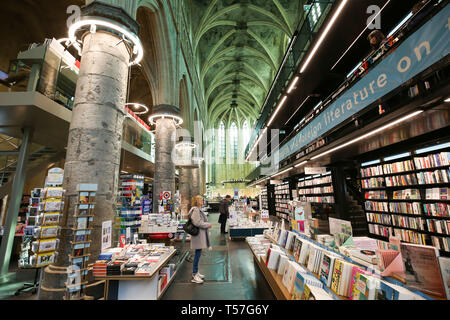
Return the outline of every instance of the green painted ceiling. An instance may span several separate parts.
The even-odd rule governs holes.
[[[190,11],[190,20],[192,27],[192,43],[197,59],[197,65],[201,83],[208,106],[210,126],[216,126],[222,118],[227,124],[236,120],[242,124],[244,118],[255,120],[266,97],[294,31],[303,12],[303,0],[188,0],[186,4]]]

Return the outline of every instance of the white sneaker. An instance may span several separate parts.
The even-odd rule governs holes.
[[[200,274],[202,273],[196,273],[198,274],[196,275],[202,279],[206,278],[205,277],[205,275]]]
[[[198,274],[196,274],[191,281],[191,282],[199,284],[201,284],[205,281],[201,280],[203,279],[199,277]]]

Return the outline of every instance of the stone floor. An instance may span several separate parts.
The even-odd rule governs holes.
[[[206,276],[205,283],[201,284],[195,284],[191,282],[192,268],[192,257],[188,257],[180,267],[174,281],[163,296],[162,300],[274,300],[275,297],[260,270],[254,261],[253,256],[245,241],[236,240],[230,241],[227,236],[220,234],[220,226],[218,222],[218,214],[210,214],[209,219],[213,226],[210,239],[213,247],[212,251],[204,250],[199,265],[200,272]],[[13,271],[11,281],[5,284],[0,284],[0,299],[13,300],[36,300],[38,295],[28,292],[15,296],[15,292],[26,282],[34,282],[34,270],[19,270],[13,265],[10,270]],[[186,242],[183,249],[190,250],[190,243]],[[181,242],[176,244],[180,246]]]
[[[163,300],[274,300],[275,298],[270,288],[258,267],[254,261],[253,256],[245,241],[234,240],[232,241],[220,233],[220,226],[217,222],[218,218],[218,214],[210,214],[209,219],[213,226],[211,233],[211,242],[213,247],[212,251],[204,250],[199,265],[199,271],[206,276],[204,284],[195,284],[190,282],[192,275],[192,262],[186,261],[180,268],[172,284],[163,297]],[[188,242],[185,246],[189,246]]]

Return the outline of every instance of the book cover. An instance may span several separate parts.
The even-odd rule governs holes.
[[[353,300],[375,300],[375,296],[377,284],[377,279],[365,274],[363,270],[357,267],[353,267],[354,276],[352,288],[352,292],[350,298]]]
[[[332,275],[331,286],[331,290],[333,290],[337,295],[339,291],[339,286],[342,275],[343,269],[343,264],[342,260],[338,259],[335,259],[333,271]]]
[[[447,300],[449,300],[450,298],[450,258],[444,257],[440,257],[438,258],[442,277],[446,293]]]
[[[327,253],[325,253],[323,257],[322,263],[321,265],[320,278],[323,283],[329,288],[331,285],[333,270],[336,257],[334,255]]]
[[[402,243],[401,248],[401,253],[405,269],[406,284],[411,288],[422,291],[429,294],[444,298],[446,297],[445,290],[441,274],[438,257],[439,253],[438,249],[434,247],[421,245],[417,245],[406,243]]]
[[[296,275],[292,296],[292,300],[301,300],[301,298],[303,294],[303,290],[305,285],[304,278],[302,274],[298,272]]]

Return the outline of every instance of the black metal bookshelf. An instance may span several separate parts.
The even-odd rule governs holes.
[[[449,193],[450,185],[450,153],[450,147],[447,142],[442,148],[416,153],[416,151],[408,152],[388,160],[384,159],[370,162],[360,167],[360,177],[362,188],[365,198],[365,204],[364,208],[369,229],[369,234],[375,238],[385,240],[389,237],[384,235],[386,230],[378,228],[381,234],[374,233],[375,228],[369,225],[377,225],[388,228],[404,242],[408,242],[435,246],[437,240],[433,238],[441,238],[441,242],[447,242],[447,248],[442,245],[437,246],[444,255],[450,255],[450,234],[431,232],[427,221],[435,220],[440,221],[450,221],[450,197]],[[372,210],[366,206],[368,202],[378,203],[383,202],[387,203],[387,211]],[[419,210],[419,213],[409,212],[395,212],[400,210],[392,210],[391,205],[403,204],[408,209]],[[394,193],[407,191],[409,188],[414,194],[414,198],[403,198],[394,197]],[[438,189],[440,195],[432,199],[427,198],[427,190]],[[386,224],[382,216],[377,216],[375,220],[372,214],[390,216],[390,224]],[[396,225],[394,216],[400,216],[404,225]],[[394,230],[402,230],[417,233],[417,238],[409,237],[414,235]],[[394,185],[389,185],[388,180],[392,177],[397,177]],[[421,180],[420,175],[427,174],[430,181]],[[439,206],[439,216],[436,207],[430,209],[432,204],[441,205],[443,210]],[[418,222],[417,229],[409,226],[413,221]],[[371,180],[372,184],[368,183],[370,178],[378,180]],[[415,209],[413,207],[415,203],[419,204]],[[423,243],[417,239],[424,239]]]

